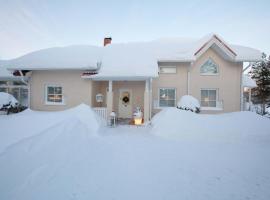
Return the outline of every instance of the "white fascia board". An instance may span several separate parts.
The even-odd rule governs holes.
[[[119,77],[113,76],[99,76],[91,75],[89,76],[81,76],[81,78],[86,79],[91,79],[97,81],[106,81],[110,80],[117,81],[140,81],[147,80],[151,78],[156,78],[152,76],[117,76]]]
[[[197,59],[209,49],[212,45],[216,44],[222,51],[223,52],[232,60],[236,60],[235,59],[236,56],[231,52],[222,44],[217,40],[217,39],[213,38],[199,51],[199,53],[195,56],[196,58]]]
[[[93,67],[79,67],[77,68],[73,67],[59,68],[55,67],[57,68],[40,67],[41,68],[37,67],[9,67],[6,69],[11,70],[22,70],[37,71],[42,71],[49,70],[47,71],[63,70],[93,70],[97,69],[97,67],[91,68]]]

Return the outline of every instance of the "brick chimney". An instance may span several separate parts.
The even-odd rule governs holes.
[[[111,44],[112,38],[110,37],[105,37],[104,40],[104,46],[109,45],[107,44]]]

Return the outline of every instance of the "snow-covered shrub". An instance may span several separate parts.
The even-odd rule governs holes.
[[[180,109],[190,111],[197,113],[201,112],[200,111],[200,104],[198,100],[192,96],[188,95],[184,95],[184,97],[183,95],[177,104],[177,108]]]
[[[26,109],[26,107],[19,104],[15,97],[8,93],[2,92],[0,92],[0,110],[7,114],[12,113],[17,113],[22,111]]]

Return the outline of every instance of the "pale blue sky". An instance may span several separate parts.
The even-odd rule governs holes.
[[[111,36],[114,42],[145,41],[165,37],[185,37],[198,38],[210,33],[214,32],[218,34],[230,43],[239,44],[256,48],[269,54],[270,52],[270,0],[223,1],[207,0],[202,1],[196,0],[176,0],[172,1],[168,0],[161,1],[155,0],[147,0],[128,1],[120,0],[110,1],[100,0],[98,1],[84,0],[0,0],[0,59],[6,59],[16,57],[32,51],[44,48],[56,46],[62,46],[74,44],[87,44],[102,45],[104,36]]]

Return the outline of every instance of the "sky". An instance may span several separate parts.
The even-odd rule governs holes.
[[[17,57],[33,51],[45,48],[78,44],[82,44],[103,45],[103,37],[112,37],[114,43],[136,41],[147,41],[160,38],[177,37],[199,38],[210,33],[216,33],[229,43],[238,44],[255,48],[264,52],[270,55],[270,0],[233,0],[222,1],[214,0],[154,0],[117,0],[111,1],[99,0],[95,1],[89,0],[0,0],[0,59],[9,59]]]

